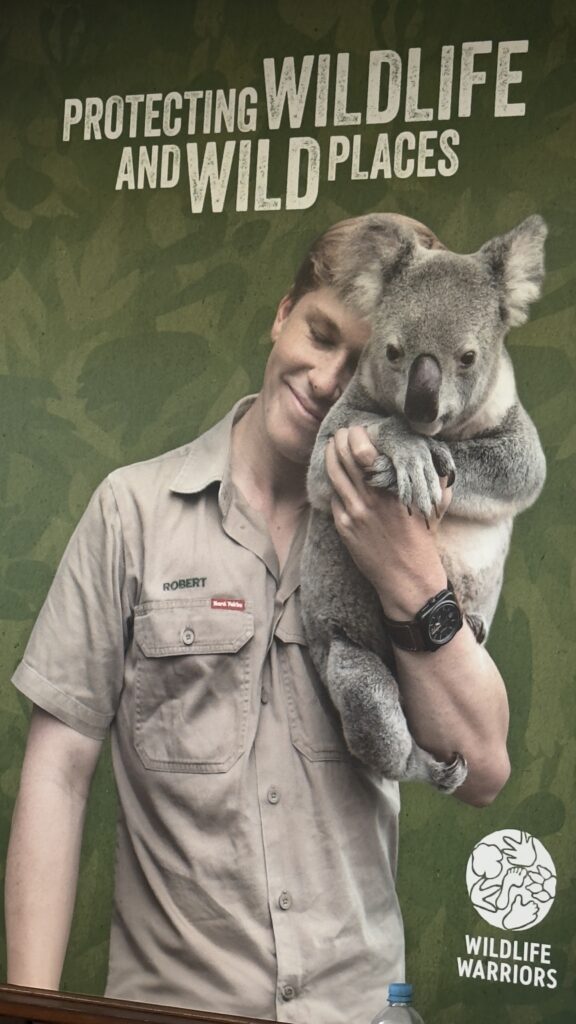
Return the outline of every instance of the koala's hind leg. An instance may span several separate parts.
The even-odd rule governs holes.
[[[451,763],[440,762],[416,744],[411,735],[400,702],[397,684],[389,669],[375,653],[358,647],[345,637],[332,639],[326,666],[326,680],[329,691],[341,717],[344,732],[350,751],[370,768],[390,779],[427,781],[448,794],[457,788],[466,778],[467,770],[465,760],[458,754]]]

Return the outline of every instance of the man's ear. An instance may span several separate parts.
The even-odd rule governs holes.
[[[278,306],[271,330],[271,338],[273,343],[276,341],[285,321],[289,315],[293,307],[293,301],[289,295],[285,295],[281,300]]]

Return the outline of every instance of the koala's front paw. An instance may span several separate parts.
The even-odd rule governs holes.
[[[428,443],[422,439],[414,437],[402,445],[392,454],[388,456],[393,465],[396,477],[396,486],[399,500],[409,508],[415,508],[427,518],[431,518],[436,506],[440,503],[442,495],[439,479]]]
[[[367,474],[367,480],[372,486],[381,487],[397,493],[400,500],[410,509],[414,507],[429,519],[441,501],[442,493],[439,478],[446,476],[453,483],[455,469],[451,454],[445,443],[413,433],[402,419],[393,416],[384,418],[368,427],[368,433],[379,454],[371,472]]]
[[[390,458],[386,455],[379,455],[375,460],[372,466],[365,470],[365,477],[370,486],[387,490],[397,494],[397,480],[396,471]]]
[[[453,458],[449,449],[445,443],[438,441],[433,438],[428,438],[427,441],[431,454],[434,466],[439,477],[446,477],[448,480],[448,486],[452,486],[454,482],[456,474],[456,470]]]

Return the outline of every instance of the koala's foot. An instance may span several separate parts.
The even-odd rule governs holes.
[[[483,644],[486,642],[488,631],[487,625],[484,617],[476,613],[466,613],[465,617],[478,643]]]
[[[452,760],[448,762],[438,761],[430,754],[414,744],[414,748],[406,767],[406,779],[428,781],[443,793],[449,794],[453,792],[465,781],[468,773],[467,762],[459,753],[455,753]]]

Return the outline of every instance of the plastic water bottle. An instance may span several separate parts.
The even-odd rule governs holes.
[[[388,1005],[374,1017],[372,1024],[424,1024],[422,1018],[412,1006],[413,988],[411,984],[391,983],[389,987],[388,998]]]

